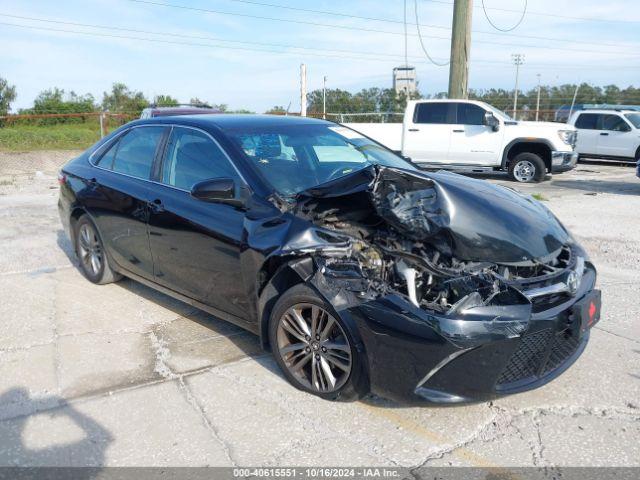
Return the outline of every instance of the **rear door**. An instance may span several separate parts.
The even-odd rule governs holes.
[[[614,114],[603,115],[601,127],[598,138],[598,144],[597,151],[598,155],[620,157],[629,157],[633,158],[635,154],[635,141],[631,127],[622,116]]]
[[[501,158],[500,151],[504,129],[496,131],[484,124],[486,110],[478,105],[466,103],[456,103],[456,123],[451,126],[451,139],[448,158],[450,163],[457,164],[484,165],[496,165]]]
[[[162,126],[141,126],[132,128],[121,136],[91,161],[96,165],[95,174],[82,193],[84,203],[95,220],[109,254],[118,265],[133,273],[149,279],[153,279],[153,263],[149,246],[147,223],[148,217],[148,203],[151,195],[150,180],[154,158],[159,155],[167,128]]]
[[[424,102],[415,104],[415,109],[412,116],[405,123],[403,146],[403,154],[411,158],[414,163],[447,163],[451,138],[451,131],[455,118],[455,107],[453,103],[447,102]]]
[[[233,178],[239,187],[243,181],[225,153],[209,134],[194,128],[174,126],[169,136],[152,198],[149,219],[149,238],[154,260],[156,282],[169,288],[222,311],[241,318],[246,318],[248,305],[241,269],[240,256],[243,247],[244,213],[239,207],[218,203],[208,203],[194,198],[189,194],[193,185],[201,181],[216,178]]]
[[[599,127],[602,115],[594,113],[580,113],[577,118],[574,126],[578,129],[578,133],[575,151],[582,155],[597,155],[598,142],[600,134]]]

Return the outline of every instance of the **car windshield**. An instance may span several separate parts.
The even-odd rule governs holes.
[[[634,113],[630,114],[625,115],[628,120],[633,124],[635,128],[640,129],[640,113]]]
[[[328,124],[298,124],[251,128],[238,128],[226,132],[233,141],[239,146],[256,170],[283,196],[292,196],[300,192],[328,181],[336,179],[372,165],[379,165],[414,170],[411,164],[373,141],[346,127]]]

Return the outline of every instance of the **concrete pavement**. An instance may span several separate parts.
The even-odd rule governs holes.
[[[325,402],[288,386],[270,356],[261,351],[256,337],[189,306],[127,279],[104,287],[88,283],[75,268],[69,242],[62,233],[56,211],[57,187],[50,157],[18,159],[3,153],[0,157],[0,407],[0,465],[117,466],[302,465],[314,466],[365,465],[414,467],[455,465],[476,466],[603,466],[640,465],[640,219],[640,179],[636,179],[631,168],[587,165],[544,184],[519,186],[495,175],[488,179],[547,197],[547,204],[586,247],[600,271],[599,284],[603,291],[603,317],[582,357],[564,375],[543,388],[491,402],[450,408],[408,407],[372,396],[354,404]],[[14,166],[3,173],[3,161]]]

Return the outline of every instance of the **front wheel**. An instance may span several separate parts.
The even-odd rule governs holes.
[[[546,168],[544,162],[541,157],[533,153],[525,152],[519,154],[510,162],[509,169],[509,173],[512,179],[521,183],[537,183],[543,180],[546,172]]]
[[[306,285],[297,285],[285,292],[274,306],[269,325],[269,340],[274,357],[289,382],[299,389],[329,400],[354,400],[367,393],[366,376],[364,372],[362,355],[355,347],[355,343],[347,328],[331,306]]]

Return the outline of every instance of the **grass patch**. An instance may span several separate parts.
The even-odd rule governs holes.
[[[42,150],[57,150],[86,149],[101,138],[98,125],[91,123],[89,124],[67,124],[40,126],[27,125],[7,126],[0,128],[0,151],[10,152]]]
[[[549,200],[545,197],[544,197],[542,193],[536,193],[532,194],[532,196],[533,198],[539,201],[547,201]]]

